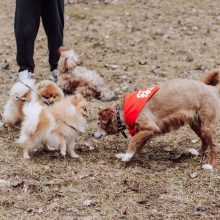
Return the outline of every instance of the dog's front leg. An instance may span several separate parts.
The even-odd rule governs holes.
[[[67,144],[67,149],[68,153],[71,158],[78,158],[81,157],[77,154],[76,153],[74,149],[75,145],[75,140],[72,140],[71,142]]]
[[[130,142],[128,146],[128,148],[126,153],[122,153],[116,154],[116,158],[117,158],[123,161],[124,162],[128,162],[135,154],[136,153],[140,152],[144,146],[147,141],[152,137],[153,137],[154,133],[152,130],[143,130],[145,131],[141,131],[131,138]]]
[[[62,156],[65,157],[66,155],[67,146],[66,142],[64,138],[62,138],[60,144],[60,151]]]

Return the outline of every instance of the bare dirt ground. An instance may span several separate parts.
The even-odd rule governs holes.
[[[146,147],[143,153],[135,157],[133,161],[126,165],[115,158],[114,153],[125,151],[128,141],[121,136],[115,137],[108,137],[102,140],[94,140],[92,134],[96,127],[98,107],[111,105],[115,102],[107,103],[91,100],[89,127],[86,134],[81,137],[77,145],[77,152],[82,156],[82,160],[63,159],[57,151],[48,153],[43,151],[33,153],[31,162],[22,161],[22,147],[15,143],[19,133],[19,129],[8,130],[4,128],[0,128],[0,179],[12,181],[10,186],[0,187],[0,219],[220,219],[220,165],[212,172],[203,171],[200,165],[206,162],[208,158],[197,158],[181,157],[188,147],[199,147],[200,142],[194,133],[187,127],[175,132],[152,139]],[[75,49],[83,59],[84,65],[99,72],[117,93],[119,98],[123,95],[136,89],[160,83],[168,79],[179,77],[199,80],[203,73],[214,68],[220,68],[220,0],[168,0],[122,0],[104,3],[93,1],[80,1],[83,3],[66,4],[65,17],[65,44]],[[16,51],[13,30],[13,24],[15,0],[0,0],[0,62],[1,68],[6,68],[15,74],[17,70],[15,57]],[[35,77],[39,80],[49,77],[46,38],[41,26],[36,42],[35,53],[36,68]],[[0,73],[1,82],[0,91],[1,96],[0,105],[1,110],[7,99],[9,90],[15,80]],[[85,145],[85,141],[96,148],[90,151]]]

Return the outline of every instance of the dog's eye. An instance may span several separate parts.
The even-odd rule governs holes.
[[[48,99],[50,98],[47,96],[42,96],[43,98]]]

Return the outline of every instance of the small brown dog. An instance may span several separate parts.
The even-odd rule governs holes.
[[[199,150],[191,149],[190,152],[197,155],[203,155],[209,146],[210,150],[210,160],[209,164],[204,164],[202,168],[211,170],[216,166],[217,158],[217,146],[214,140],[219,119],[220,113],[219,115],[220,103],[219,99],[220,79],[220,71],[213,71],[207,74],[206,74],[202,82],[184,79],[176,79],[170,80],[159,86],[159,89],[143,107],[134,123],[135,133],[131,139],[126,153],[120,153],[115,156],[125,162],[129,161],[135,154],[141,151],[147,141],[154,136],[174,130],[178,129],[188,123],[192,129],[200,138],[202,142],[202,146]],[[125,124],[124,111],[124,101],[119,105],[120,109],[109,108],[99,111],[99,129],[93,134],[97,138],[103,137],[109,134],[116,134],[123,130],[123,123],[125,128],[130,128]]]
[[[103,79],[96,71],[87,69],[81,65],[82,63],[74,51],[63,46],[59,48],[60,54],[60,58],[58,64],[58,80],[57,85],[67,94],[81,93],[85,97],[93,97],[99,99],[106,100],[111,100],[115,98],[115,93],[107,87]]]

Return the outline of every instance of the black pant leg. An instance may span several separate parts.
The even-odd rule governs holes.
[[[17,63],[19,67],[19,71],[28,70],[32,72],[34,71],[34,67],[35,67],[33,58],[34,50],[34,44],[37,34],[39,27],[40,22],[41,6],[41,0],[16,0],[15,22],[14,25],[15,34],[17,49]]]
[[[63,39],[64,19],[64,0],[44,0],[42,3],[42,15],[41,13],[43,25],[48,39],[49,58],[49,62],[51,70],[52,71],[57,68],[57,65],[59,58],[58,48],[63,44]]]

